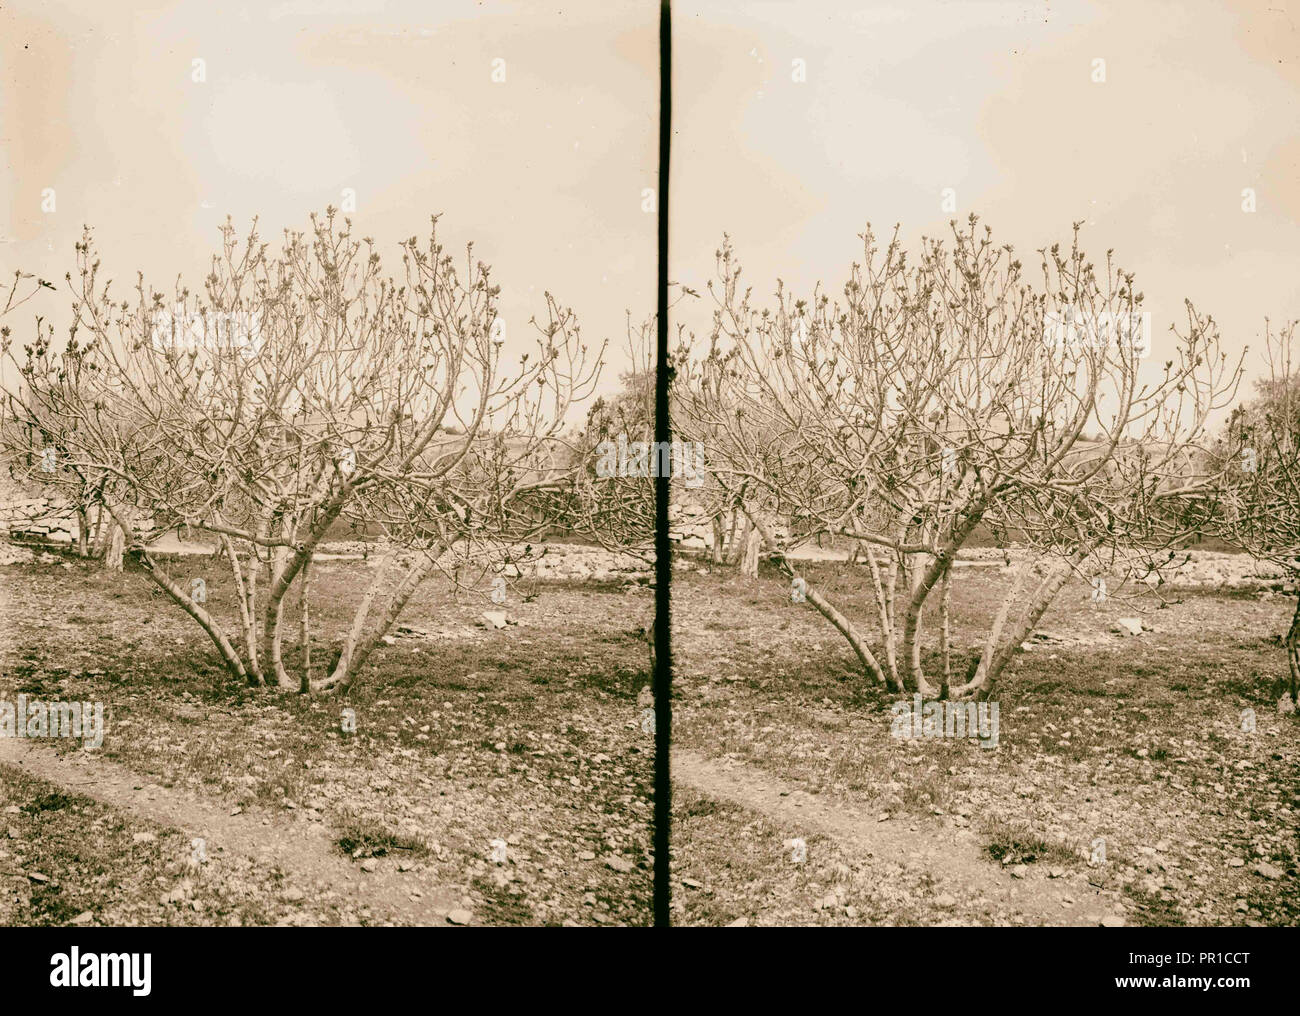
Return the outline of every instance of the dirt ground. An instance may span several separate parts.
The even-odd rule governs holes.
[[[539,583],[527,600],[513,593],[504,608],[512,623],[499,631],[479,618],[493,603],[430,579],[401,618],[410,628],[378,651],[346,699],[243,688],[225,674],[207,637],[138,573],[113,575],[53,553],[34,563],[0,566],[0,690],[4,696],[103,702],[107,729],[102,749],[82,750],[77,742],[0,738],[0,924],[648,924],[651,919],[652,736],[641,728],[636,694],[648,683],[646,648],[638,633],[652,607],[645,586]],[[367,580],[362,561],[328,561],[314,566],[315,659],[319,668],[341,637]],[[234,593],[217,562],[185,557],[168,565],[178,579],[205,578],[209,608],[234,626]],[[356,732],[344,731],[343,710],[353,710]]]
[[[1276,710],[1287,665],[1279,643],[1295,603],[1278,595],[1187,593],[1162,607],[1152,598],[1094,603],[1088,585],[1069,585],[1043,621],[1044,635],[1016,658],[996,689],[1001,732],[996,750],[969,739],[892,737],[890,708],[900,696],[869,685],[846,642],[810,605],[790,603],[789,580],[765,571],[756,583],[729,571],[681,567],[674,581],[674,872],[676,921],[689,924],[1014,924],[1295,925],[1300,918],[1297,824],[1300,724]],[[953,584],[955,640],[959,648],[974,647],[993,614],[1009,573],[994,568],[961,570]],[[804,575],[864,627],[874,606],[862,576],[849,565],[807,564]],[[1140,616],[1151,629],[1136,637],[1111,632],[1116,618]]]

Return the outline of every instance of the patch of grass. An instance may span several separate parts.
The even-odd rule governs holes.
[[[1048,842],[1026,825],[1002,821],[989,823],[985,834],[988,841],[984,848],[993,859],[1007,865],[1043,862],[1053,862],[1057,864],[1074,863],[1078,858],[1069,848],[1061,844]]]
[[[1162,927],[1185,926],[1186,920],[1180,908],[1174,903],[1131,885],[1124,888],[1125,893],[1136,905],[1133,923],[1143,926]]]
[[[476,919],[480,924],[517,926],[536,923],[535,916],[522,894],[511,894],[507,886],[498,886],[490,878],[477,877],[471,883],[481,899],[476,908]]]
[[[719,801],[711,797],[693,794],[687,798],[685,805],[678,810],[682,819],[700,818],[742,811],[737,805]]]
[[[75,804],[77,799],[57,790],[52,792],[42,794],[23,806],[23,810],[33,814],[38,812],[59,810]]]
[[[367,825],[355,820],[348,823],[335,842],[341,852],[355,859],[384,857],[394,853],[403,856],[427,856],[429,852],[428,844],[419,838],[398,833],[375,824]]]

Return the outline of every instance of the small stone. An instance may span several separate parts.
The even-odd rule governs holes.
[[[698,889],[703,888],[703,884],[693,879],[685,878],[680,882],[685,887]]]
[[[944,893],[936,897],[934,901],[936,906],[945,909],[955,907],[957,903],[956,898],[950,894]]]
[[[1048,869],[1048,878],[1055,879],[1063,877],[1066,873],[1064,868],[1058,867],[1053,867]]]
[[[447,921],[452,924],[462,926],[470,924],[473,919],[473,915],[470,911],[462,909],[457,909],[449,912],[447,916]]]
[[[633,870],[634,866],[632,862],[624,858],[614,855],[612,855],[606,858],[606,863],[609,868],[622,873],[629,873]]]
[[[838,906],[839,902],[835,895],[831,893],[818,900],[814,905],[814,909],[818,911],[822,911],[834,909]]]
[[[300,902],[305,898],[305,894],[303,890],[297,887],[291,887],[284,894],[286,900],[292,902]]]
[[[369,872],[373,872],[377,870],[378,866],[378,861],[373,858],[367,858],[361,862],[360,866],[362,871]]]
[[[1126,923],[1125,919],[1122,915],[1110,914],[1103,917],[1100,922],[1100,926],[1105,927],[1123,927]]]
[[[1011,866],[1010,873],[1013,878],[1022,879],[1026,877],[1028,872],[1027,866],[1022,864]]]
[[[156,842],[157,838],[154,834],[147,832],[141,832],[133,834],[133,843],[151,843]]]
[[[95,917],[91,911],[84,911],[72,919],[71,923],[74,925],[85,925],[91,923]]]
[[[726,927],[749,927],[749,919],[746,917],[740,917],[727,924]]]
[[[1276,866],[1266,863],[1260,863],[1255,866],[1254,871],[1259,875],[1268,879],[1280,879],[1284,874],[1283,870]]]

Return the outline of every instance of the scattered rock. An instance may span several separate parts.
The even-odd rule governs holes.
[[[746,917],[740,917],[727,924],[726,927],[749,927],[749,919]]]
[[[447,921],[452,924],[461,926],[468,925],[473,921],[473,915],[470,911],[463,909],[457,909],[449,912],[447,916]]]
[[[1100,922],[1100,926],[1105,927],[1125,927],[1126,921],[1122,915],[1110,914],[1103,917]]]
[[[1262,877],[1269,879],[1278,879],[1283,877],[1284,871],[1278,867],[1267,863],[1260,863],[1255,866],[1254,871]]]
[[[157,841],[156,835],[147,832],[134,833],[132,838],[134,843],[152,843]]]
[[[1111,630],[1120,634],[1127,634],[1131,636],[1140,636],[1144,630],[1144,626],[1141,618],[1129,617],[1117,619]]]
[[[633,863],[625,858],[613,855],[606,858],[606,863],[608,867],[621,873],[630,873],[634,867]]]
[[[375,872],[378,868],[378,861],[374,858],[367,858],[361,862],[360,867],[362,871],[368,872]]]
[[[91,923],[95,917],[91,911],[84,911],[72,919],[71,924],[76,925],[85,925]]]

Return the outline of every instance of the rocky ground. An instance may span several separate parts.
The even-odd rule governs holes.
[[[653,597],[642,584],[539,580],[534,587],[512,582],[505,604],[431,580],[407,608],[403,623],[344,699],[254,691],[229,679],[199,629],[130,568],[118,575],[48,553],[31,562],[0,566],[0,696],[104,702],[108,727],[101,750],[7,739],[0,765],[0,794],[13,835],[0,840],[0,919],[8,923],[236,923],[647,924],[650,920],[652,742],[636,700],[649,680],[643,630]],[[326,560],[314,569],[315,659],[327,662],[367,581],[368,562]],[[223,572],[199,556],[168,560],[176,577],[205,576],[209,609],[234,622],[233,591]],[[191,863],[196,837],[210,843],[207,863]]]
[[[812,608],[790,603],[788,581],[766,568],[757,583],[729,572],[683,568],[675,581],[674,852],[677,922],[694,924],[1084,924],[1293,925],[1300,921],[1300,729],[1295,714],[1278,712],[1288,673],[1280,642],[1295,604],[1271,593],[1184,592],[1176,596],[1094,601],[1085,582],[1070,584],[1044,620],[1047,635],[1017,657],[996,690],[1001,727],[996,750],[970,739],[894,737],[891,711],[898,697],[868,684],[846,642]],[[962,653],[975,651],[1009,576],[996,567],[960,571],[954,586],[955,641]],[[855,568],[827,564],[804,566],[809,577],[851,618],[867,626],[872,605]],[[1118,623],[1124,617],[1140,621],[1138,636]]]

